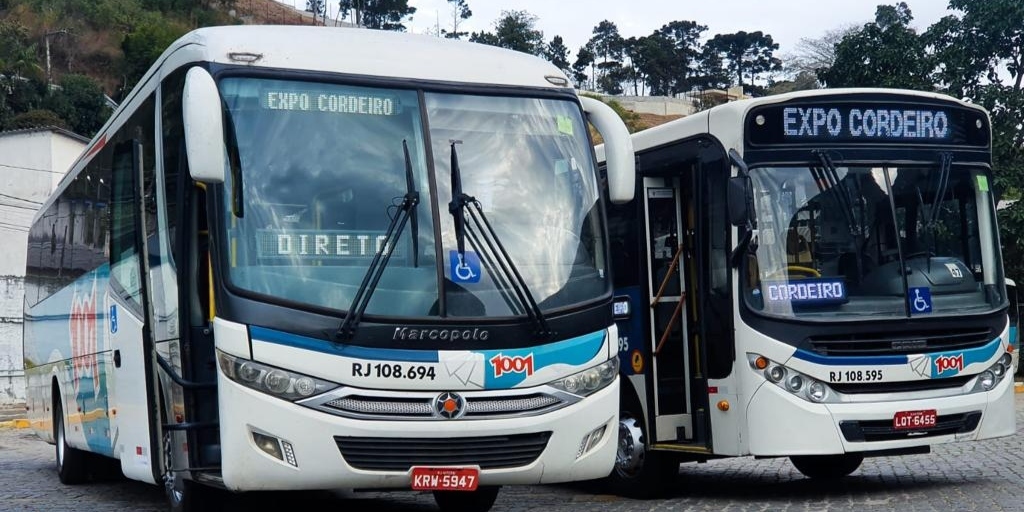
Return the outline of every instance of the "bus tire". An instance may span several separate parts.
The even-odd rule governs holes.
[[[674,478],[678,475],[679,461],[668,453],[649,450],[648,435],[640,408],[634,400],[620,411],[617,454],[615,464],[607,480],[609,486],[615,494],[638,499],[648,499],[658,497],[664,494]]]
[[[837,479],[847,476],[853,472],[860,466],[864,459],[862,454],[849,453],[837,455],[790,456],[791,462],[800,473],[809,478],[818,479]]]
[[[473,491],[433,491],[434,500],[441,512],[486,512],[490,510],[495,502],[501,486],[482,486]]]
[[[85,483],[88,479],[88,468],[87,464],[89,453],[69,446],[66,439],[66,427],[59,393],[55,391],[53,401],[53,418],[55,445],[55,456],[59,479],[63,484],[70,485]]]

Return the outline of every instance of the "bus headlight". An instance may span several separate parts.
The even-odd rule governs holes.
[[[605,362],[577,373],[549,383],[553,387],[572,394],[582,396],[587,396],[611,384],[618,375],[619,363],[618,357],[613,357]]]
[[[339,386],[338,384],[318,379],[295,372],[288,371],[246,359],[240,358],[218,351],[217,355],[220,368],[226,377],[233,381],[249,388],[287,400],[296,400],[322,393]]]
[[[838,400],[836,393],[825,383],[791,368],[770,360],[763,356],[751,353],[747,354],[749,366],[759,373],[769,382],[804,400],[816,403],[833,402]]]
[[[1005,377],[1012,372],[1012,365],[1013,359],[1011,354],[1007,352],[1002,355],[998,360],[985,370],[978,375],[973,390],[975,392],[986,392],[991,390],[1005,378]]]

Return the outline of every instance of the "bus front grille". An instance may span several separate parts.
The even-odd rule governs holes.
[[[533,463],[546,447],[552,432],[540,432],[525,434],[477,437],[413,438],[381,437],[353,437],[335,436],[335,440],[346,463],[356,469],[378,471],[406,471],[415,466],[478,466],[482,469],[492,469],[522,467]]]
[[[407,420],[442,420],[447,419],[437,414],[434,402],[438,393],[417,393],[412,396],[405,396],[366,394],[350,394],[334,397],[327,397],[314,403],[310,402],[305,404],[333,414],[360,419]],[[465,409],[462,419],[489,419],[507,417],[531,416],[556,410],[572,403],[548,393],[535,392],[526,394],[494,394],[464,393]]]
[[[896,429],[892,419],[859,421],[840,421],[840,428],[845,439],[850,442],[870,442],[909,439],[921,437],[931,437],[971,432],[979,425],[982,414],[980,411],[966,413],[945,415],[938,416],[935,426],[919,429]]]
[[[945,351],[964,350],[983,346],[992,341],[995,336],[988,328],[973,328],[971,329],[951,329],[931,331],[924,331],[895,335],[891,333],[864,333],[852,332],[834,335],[824,335],[811,337],[807,341],[812,351],[823,356],[840,357],[855,357],[903,354],[916,354]]]

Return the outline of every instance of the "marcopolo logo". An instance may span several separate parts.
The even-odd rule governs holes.
[[[495,378],[501,378],[504,374],[515,373],[524,373],[528,376],[532,376],[534,372],[534,361],[532,353],[525,356],[505,356],[501,352],[489,359],[494,371],[493,373]]]
[[[456,341],[460,340],[481,341],[486,341],[489,337],[489,330],[476,328],[470,329],[422,329],[402,327],[396,327],[393,333],[393,340],[433,340]]]
[[[948,370],[954,370],[957,372],[962,371],[964,366],[963,359],[963,353],[955,356],[942,356],[935,358],[934,362],[936,374],[940,375]]]

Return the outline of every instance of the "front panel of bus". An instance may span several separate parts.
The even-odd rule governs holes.
[[[819,96],[751,108],[745,117],[743,157],[749,168],[752,238],[740,250],[736,371],[749,401],[745,420],[749,452],[756,455],[801,455],[876,452],[957,440],[989,438],[1014,432],[1014,421],[1006,297],[993,197],[989,120],[982,110],[930,98],[882,93]]]
[[[570,90],[470,89],[317,75],[303,76],[214,69],[224,103],[230,173],[211,193],[213,256],[224,478],[230,488],[414,487],[453,468],[479,477],[479,485],[551,482],[606,476],[611,464],[618,389],[603,220],[592,149],[580,105]]]

